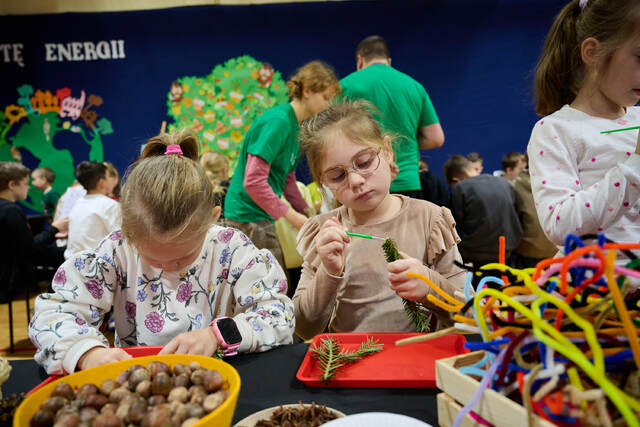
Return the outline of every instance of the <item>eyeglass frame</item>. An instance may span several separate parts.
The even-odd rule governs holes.
[[[358,174],[363,177],[367,177],[373,174],[379,167],[381,162],[380,157],[381,148],[375,148],[371,147],[361,151],[352,158],[351,161],[353,168],[345,168],[341,166],[337,166],[330,168],[322,173],[320,177],[320,182],[325,185],[331,189],[338,189],[344,186],[348,179],[349,173],[354,172]],[[375,157],[378,162],[375,168],[368,171],[362,171],[356,166],[355,162],[360,154],[367,152],[368,151],[375,151]],[[335,169],[342,169],[345,173],[343,180],[336,185],[325,182],[325,174],[330,171]]]

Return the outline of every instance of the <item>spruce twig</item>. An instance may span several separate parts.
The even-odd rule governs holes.
[[[416,327],[416,331],[422,333],[431,331],[429,325],[431,318],[431,312],[420,304],[403,298],[403,303],[404,309],[408,317]],[[392,262],[401,258],[396,242],[392,238],[388,238],[383,242],[382,246],[387,262]]]
[[[318,361],[322,372],[320,376],[321,380],[327,382],[336,375],[338,369],[348,363],[352,363],[360,359],[365,356],[381,351],[383,347],[382,344],[370,337],[368,337],[366,341],[360,345],[358,349],[352,352],[341,349],[339,344],[332,338],[321,339],[320,345],[311,347],[311,353]]]

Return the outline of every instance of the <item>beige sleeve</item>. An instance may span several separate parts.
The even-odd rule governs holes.
[[[293,299],[296,321],[296,334],[304,339],[309,339],[316,335],[325,331],[331,318],[336,301],[337,292],[344,281],[344,277],[333,276],[325,271],[315,247],[315,238],[320,228],[318,217],[312,217],[305,224],[298,234],[298,251],[304,259],[300,280]]]

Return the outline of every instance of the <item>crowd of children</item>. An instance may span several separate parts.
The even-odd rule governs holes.
[[[466,269],[497,260],[499,237],[504,235],[507,264],[527,268],[559,251],[567,233],[592,234],[603,232],[620,243],[640,240],[640,138],[637,131],[600,133],[640,122],[640,64],[636,58],[640,43],[640,4],[630,0],[572,0],[559,14],[546,41],[536,72],[537,113],[547,116],[534,125],[526,154],[511,151],[502,158],[502,172],[485,174],[481,154],[453,155],[444,165],[445,184],[424,163],[407,171],[406,160],[415,158],[412,147],[399,148],[407,137],[384,120],[389,102],[361,95],[370,80],[388,78],[416,88],[410,78],[391,69],[385,41],[378,36],[364,40],[357,51],[358,71],[340,82],[327,64],[315,60],[301,67],[287,83],[291,102],[267,110],[253,122],[245,138],[237,168],[230,172],[226,157],[211,151],[200,156],[198,139],[188,131],[161,134],[148,141],[141,156],[127,170],[121,192],[118,172],[111,164],[85,161],[76,167],[76,182],[61,197],[51,187],[56,175],[49,168],[36,168],[31,174],[33,186],[43,191],[43,209],[52,224],[33,237],[24,214],[15,202],[25,199],[29,188],[29,170],[18,162],[0,162],[0,225],[6,238],[0,246],[2,299],[10,298],[32,269],[30,263],[56,248],[55,237],[66,239],[66,249],[49,291],[38,296],[28,334],[38,349],[35,359],[51,373],[69,372],[131,357],[117,347],[124,345],[164,345],[162,353],[212,354],[218,348],[227,354],[265,350],[322,332],[405,332],[417,330],[403,309],[403,299],[415,302],[431,313],[432,331],[450,323],[450,314],[432,303],[433,287],[405,273],[420,273],[455,299],[464,286]],[[418,131],[414,139],[419,146],[440,147],[444,139],[436,113],[422,87],[418,118],[405,126]],[[296,236],[301,278],[290,280],[274,223],[281,218]],[[309,194],[303,199],[295,174],[301,152],[305,152],[314,182],[313,191],[331,200],[323,205]],[[357,237],[348,233],[395,239],[402,258],[387,264],[379,241]],[[98,328],[111,311],[115,325],[115,349]],[[401,195],[390,190],[397,177]]]

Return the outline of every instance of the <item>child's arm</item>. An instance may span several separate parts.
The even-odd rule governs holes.
[[[633,208],[640,197],[640,155],[630,152],[616,165],[603,172],[603,177],[596,183],[587,187],[580,180],[578,168],[579,155],[573,141],[563,141],[556,124],[546,119],[544,125],[536,124],[533,130],[528,150],[530,166],[532,190],[537,212],[542,228],[549,239],[557,245],[563,245],[567,233],[587,234],[601,232],[616,223]],[[593,158],[588,160],[595,163],[602,160]],[[604,138],[605,136],[595,134],[593,138]],[[606,137],[614,138],[613,134]]]
[[[86,251],[70,258],[62,264],[56,273],[52,282],[53,293],[42,294],[35,300],[34,315],[29,327],[29,337],[38,349],[34,359],[43,366],[49,374],[58,374],[71,373],[76,370],[79,359],[88,351],[95,347],[109,347],[108,341],[98,330],[104,316],[112,307],[114,291],[121,286],[124,274],[116,253],[118,248],[122,244],[120,232],[117,231],[108,236],[96,251]]]
[[[286,277],[283,270],[271,253],[265,249],[257,249],[242,232],[235,230],[226,250],[230,255],[229,264],[220,266],[221,270],[228,268],[226,284],[232,287],[235,304],[233,313],[219,313],[233,316],[242,337],[242,341],[238,351],[245,352],[265,351],[277,346],[291,343],[295,324],[292,300],[286,296],[287,284]]]
[[[305,339],[311,338],[315,335],[324,331],[330,319],[336,299],[337,292],[344,280],[344,269],[346,246],[349,240],[337,218],[333,217],[320,226],[315,218],[310,219],[301,230],[298,237],[298,250],[304,258],[300,280],[293,299],[295,308],[296,324],[296,334]]]

